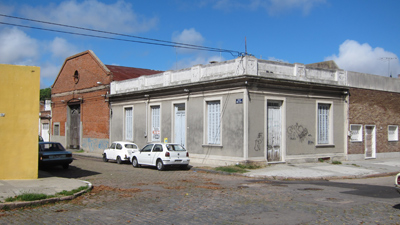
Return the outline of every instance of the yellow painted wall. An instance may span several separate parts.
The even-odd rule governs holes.
[[[0,113],[5,115],[0,117],[0,180],[13,179],[38,179],[38,132],[39,110],[40,80],[40,68],[32,66],[20,66],[0,64]]]

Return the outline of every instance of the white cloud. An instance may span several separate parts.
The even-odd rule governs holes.
[[[175,42],[193,45],[198,45],[202,46],[203,42],[204,44],[204,39],[202,35],[193,28],[189,28],[191,29],[185,29],[181,32],[174,32],[172,36],[172,41]],[[182,53],[189,53],[194,51],[190,49],[178,48],[178,51]]]
[[[268,11],[270,15],[275,15],[284,12],[293,10],[298,9],[302,11],[303,15],[308,15],[311,10],[311,9],[320,4],[322,4],[326,3],[326,0],[270,0],[270,4],[266,11]]]
[[[86,0],[82,1],[70,0],[61,2],[59,5],[51,4],[47,6],[37,6],[37,7],[25,5],[20,11],[25,17],[58,23],[78,26],[83,27],[103,30],[107,31],[132,33],[143,32],[153,29],[158,24],[158,17],[148,18],[134,12],[131,4],[122,0],[116,2],[112,4],[108,4],[95,0]]]
[[[247,1],[235,0],[209,0],[209,2],[212,6],[215,9],[227,11],[238,10],[254,10],[263,9],[267,11],[271,15],[276,15],[288,12],[294,10],[300,10],[306,16],[312,9],[318,5],[324,4],[328,1],[324,0],[251,0]],[[208,0],[203,0],[203,6],[205,3]]]
[[[290,63],[286,60],[280,59],[273,57],[268,57],[268,60],[272,61],[281,62]]]
[[[208,56],[199,55],[192,57],[188,57],[178,61],[179,62],[176,62],[172,69],[172,70],[188,68],[199,64],[207,64],[213,61],[219,62],[224,61],[226,60],[223,58],[225,57],[213,55],[215,56]]]
[[[7,28],[0,31],[0,63],[8,64],[27,65],[33,65],[39,56],[39,44],[37,40],[28,36],[27,34],[17,28]]]
[[[0,31],[0,63],[5,64],[39,66],[41,69],[41,88],[49,87],[54,81],[65,58],[78,53],[77,47],[64,39],[56,37],[55,39],[49,42],[42,42],[29,36],[25,32],[15,27],[13,28],[7,28]]]
[[[61,68],[61,64],[59,65],[53,63],[47,62],[40,66],[41,70],[40,75],[41,73],[41,77],[40,88],[46,88],[51,86],[54,82],[54,81],[58,74]]]
[[[397,77],[397,74],[400,74],[400,65],[398,57],[394,53],[386,51],[382,48],[379,47],[373,48],[367,43],[361,44],[356,41],[352,40],[347,40],[339,46],[339,55],[335,54],[331,56],[325,58],[325,60],[334,60],[341,69],[358,72],[373,74],[379,75],[388,76],[388,65],[389,65],[387,60],[382,60],[382,58],[397,58],[390,61],[390,70],[392,71],[392,75]]]
[[[78,53],[77,47],[70,43],[68,43],[65,39],[57,37],[49,44],[50,51],[54,57],[58,57],[59,58],[64,59],[68,57]]]

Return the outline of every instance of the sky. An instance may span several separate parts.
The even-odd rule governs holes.
[[[92,50],[104,64],[142,68],[165,71],[185,68],[214,61],[231,60],[246,52],[258,58],[283,62],[309,64],[333,59],[339,67],[345,70],[397,78],[400,73],[400,1],[396,0],[253,0],[198,0],[194,1],[180,0],[45,0],[38,1],[23,0],[0,0],[0,64],[40,66],[41,70],[40,88],[51,87],[66,58],[87,50]],[[220,51],[210,51],[176,48],[172,42],[211,47]],[[36,22],[31,20],[48,22],[108,32],[102,33]],[[52,31],[48,29],[96,36],[86,36]],[[142,42],[155,42],[148,39],[163,40],[156,45]],[[114,35],[116,33],[130,36]],[[30,19],[24,20],[11,17]]]

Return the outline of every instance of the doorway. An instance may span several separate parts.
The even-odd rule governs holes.
[[[375,158],[376,152],[376,130],[374,125],[366,125],[365,128],[365,157],[368,158]]]
[[[282,130],[281,111],[282,101],[267,101],[267,151],[266,153],[268,162],[278,162],[282,161],[282,148],[281,150]]]
[[[73,105],[69,105],[70,110],[69,111],[69,119],[70,117],[69,124],[69,129],[68,144],[68,148],[75,149],[79,149],[80,147],[80,115],[81,117],[80,110],[81,112],[80,104],[77,104]]]
[[[176,104],[174,105],[175,111],[175,118],[174,123],[175,121],[174,130],[174,142],[180,144],[185,147],[186,131],[186,127],[185,104]]]

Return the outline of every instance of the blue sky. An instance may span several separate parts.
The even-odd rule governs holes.
[[[155,39],[185,43],[244,52],[247,38],[247,52],[259,58],[293,63],[297,62],[306,64],[334,59],[341,69],[385,76],[392,74],[395,78],[400,72],[399,58],[400,54],[400,1],[396,0],[377,1],[373,0],[201,0],[194,1],[180,0],[117,1],[113,0],[43,0],[39,1],[23,0],[0,0],[0,14],[70,25]],[[51,87],[66,57],[87,50],[93,50],[104,64],[163,70],[170,70],[183,68],[198,64],[205,64],[211,61],[230,60],[238,56],[227,53],[186,50],[160,46],[79,36],[0,24],[0,64],[32,65],[41,67],[41,88]],[[85,31],[74,30],[0,16],[0,22],[82,33]]]

